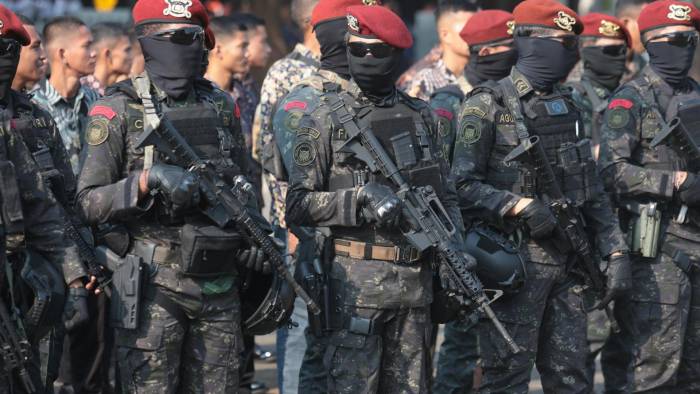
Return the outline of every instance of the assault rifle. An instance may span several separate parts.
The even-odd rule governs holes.
[[[250,242],[259,246],[269,258],[272,265],[280,276],[286,281],[297,295],[304,301],[311,312],[317,315],[321,313],[320,308],[294,279],[285,264],[284,258],[273,241],[258,224],[242,201],[247,201],[249,193],[245,182],[235,182],[231,185],[223,180],[212,165],[206,161],[202,160],[186,140],[172,124],[167,117],[157,113],[147,113],[144,119],[144,131],[136,142],[137,147],[153,145],[157,147],[159,151],[167,155],[172,162],[196,175],[199,181],[201,195],[204,201],[203,213],[220,228],[225,228],[231,225],[236,225],[242,234]]]
[[[80,232],[73,216],[72,218],[67,218],[64,228],[68,237],[76,244],[81,261],[83,261],[87,269],[89,275],[95,277],[97,281],[97,288],[102,291],[108,296],[112,294],[109,286],[111,279],[107,272],[97,260],[94,248],[90,244],[83,236]]]
[[[680,119],[677,117],[667,124],[663,125],[662,129],[654,138],[650,144],[650,148],[655,148],[662,143],[668,144],[689,166],[693,166],[697,169],[700,164],[700,149]],[[685,223],[689,209],[687,205],[683,204],[675,220],[678,223]]]
[[[456,239],[457,229],[431,186],[411,186],[404,180],[395,164],[369,128],[360,129],[346,109],[336,102],[330,104],[332,110],[338,114],[348,137],[343,150],[354,154],[356,158],[366,163],[372,172],[379,171],[398,188],[396,194],[403,203],[403,215],[408,226],[402,225],[402,234],[411,245],[421,252],[433,247],[441,257],[451,288],[458,296],[467,298],[490,319],[514,355],[521,350],[498,319],[489,304],[491,300],[487,297],[480,281],[468,268],[474,264],[468,260],[473,258],[462,251],[462,246]]]
[[[599,298],[604,298],[606,291],[606,284],[605,277],[593,253],[584,225],[584,221],[579,210],[569,202],[559,186],[553,170],[538,136],[532,136],[522,141],[520,145],[511,151],[503,160],[506,164],[512,161],[517,161],[531,170],[537,179],[542,191],[549,200],[549,207],[558,222],[558,235],[563,236],[568,245],[563,245],[566,251],[570,251],[592,289]],[[615,332],[619,331],[619,327],[610,307],[606,304],[605,311],[607,316],[611,323],[611,327]]]

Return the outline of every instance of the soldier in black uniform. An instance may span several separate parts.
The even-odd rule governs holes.
[[[430,256],[420,253],[407,242],[397,227],[401,217],[401,201],[394,193],[395,188],[380,173],[373,173],[361,159],[340,150],[348,137],[341,122],[356,121],[361,127],[368,126],[411,184],[434,186],[456,223],[461,220],[456,208],[455,191],[447,181],[447,165],[435,148],[435,127],[429,106],[398,91],[394,86],[403,49],[411,47],[412,37],[400,18],[384,7],[353,6],[348,8],[347,22],[349,35],[347,46],[349,69],[354,81],[348,91],[340,91],[335,84],[325,82],[318,105],[301,116],[294,144],[286,213],[287,222],[297,226],[330,227],[333,239],[335,259],[326,262],[330,286],[332,305],[327,305],[330,317],[330,335],[325,357],[330,393],[385,393],[428,392],[431,367],[429,359],[430,323],[430,303],[432,299],[432,273]],[[309,109],[303,94],[297,94],[295,104],[298,108]],[[350,112],[341,115],[341,107]],[[309,100],[316,100],[316,95],[309,95]]]
[[[482,324],[479,335],[484,375],[481,388],[483,392],[527,393],[532,366],[537,365],[545,391],[560,393],[571,392],[587,392],[591,386],[585,374],[587,348],[586,335],[586,314],[582,300],[582,285],[572,273],[579,257],[561,227],[572,223],[559,223],[551,208],[557,193],[546,189],[553,184],[564,193],[563,200],[573,208],[577,222],[588,225],[584,229],[595,233],[600,254],[608,260],[608,291],[602,303],[608,302],[630,286],[627,247],[597,174],[589,143],[581,137],[580,115],[573,104],[569,93],[558,86],[557,82],[565,78],[577,60],[577,36],[583,27],[575,12],[553,0],[526,0],[515,7],[515,46],[518,51],[518,60],[510,75],[493,88],[483,86],[472,91],[462,107],[452,167],[463,213],[509,234],[518,246],[526,265],[528,280],[518,294],[494,304],[494,311],[524,351],[509,357],[505,343],[487,324]],[[534,167],[505,159],[513,152],[528,148],[530,143],[541,144],[545,157],[535,165],[541,166],[547,161],[555,173],[551,179],[533,172]]]

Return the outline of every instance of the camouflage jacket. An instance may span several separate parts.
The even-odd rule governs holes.
[[[20,94],[12,94],[12,121],[0,124],[2,159],[10,162],[13,166],[3,166],[3,218],[7,235],[7,245],[9,253],[15,253],[26,247],[41,254],[48,261],[56,265],[58,271],[62,273],[67,284],[86,276],[86,272],[79,259],[77,248],[66,236],[64,230],[65,219],[61,207],[41,176],[41,172],[19,134],[19,128],[33,131],[38,128],[54,128],[52,119],[43,111],[29,102],[27,97]],[[17,209],[22,210],[20,215],[12,211]]]
[[[430,105],[434,112],[437,118],[437,126],[439,146],[445,159],[450,163],[452,162],[456,134],[458,117],[462,103],[465,97],[473,88],[466,78],[460,77],[457,84],[452,84],[437,90],[430,97]]]
[[[574,81],[566,84],[572,89],[572,99],[580,111],[581,119],[585,133],[585,137],[591,139],[594,150],[594,156],[597,160],[599,156],[599,147],[601,139],[600,132],[603,114],[607,107],[608,101],[612,92],[590,80],[584,76],[580,81]]]
[[[506,215],[523,196],[534,198],[540,197],[537,180],[517,163],[503,163],[504,157],[520,144],[514,117],[505,104],[506,94],[499,83],[495,88],[483,87],[475,89],[466,99],[461,109],[458,124],[458,132],[453,159],[452,174],[455,179],[462,211],[467,216],[485,221],[507,232],[512,232],[523,224],[516,219]],[[557,88],[551,94],[536,93],[526,78],[514,68],[509,78],[516,89],[530,135],[538,135],[549,155],[558,150],[564,142],[576,143],[579,139],[575,131],[578,115],[567,92]],[[591,230],[595,233],[602,257],[608,256],[614,252],[627,250],[618,222],[612,213],[610,203],[596,174],[591,174],[584,187],[582,179],[557,171],[557,180],[568,197],[569,189],[576,197],[571,199],[582,211]],[[562,262],[550,250],[534,242],[522,242],[521,253],[540,262]],[[548,159],[552,162],[559,164],[557,157]],[[548,115],[550,109],[557,112]]]
[[[332,120],[331,111],[326,102],[325,89],[338,89],[337,85],[325,83],[299,84],[280,104],[275,121],[285,119],[297,129],[294,140],[280,150],[288,152],[285,157],[291,170],[286,213],[288,223],[301,226],[330,227],[334,238],[352,239],[383,245],[407,245],[400,233],[381,230],[363,221],[358,207],[357,196],[359,185],[349,182],[348,168],[354,168],[361,173],[365,173],[371,183],[380,176],[363,171],[366,165],[352,156],[336,151],[344,135],[343,128]],[[331,270],[331,277],[343,283],[346,304],[372,308],[416,307],[428,305],[432,300],[430,264],[426,258],[419,264],[397,264],[381,261],[344,259],[337,259]],[[372,104],[360,91],[356,84],[352,83],[348,86],[346,99],[353,100],[353,111],[364,106],[371,114],[397,112],[402,108],[411,108],[411,118],[420,120],[430,139],[430,151],[438,172],[430,181],[434,182],[442,201],[452,215],[453,220],[461,226],[461,218],[457,209],[455,190],[447,180],[449,167],[437,151],[434,120],[427,104],[397,91],[396,97],[382,106]],[[344,186],[332,184],[340,179]],[[384,138],[393,133],[387,129]],[[388,152],[392,149],[383,142]]]
[[[659,77],[648,65],[638,77],[620,87],[612,96],[604,116],[601,132],[602,139],[600,159],[603,177],[608,191],[614,194],[621,207],[625,207],[631,202],[643,203],[654,202],[660,203],[666,219],[674,217],[680,206],[674,186],[674,175],[676,171],[690,170],[695,164],[686,162],[667,144],[663,143],[654,148],[650,148],[650,142],[661,129],[663,124],[669,122],[678,115],[680,106],[685,102],[691,102],[700,98],[700,85],[690,78],[684,88],[674,89]],[[698,239],[698,230],[695,226],[670,223],[668,230],[680,236]],[[697,217],[698,210],[691,207],[690,218]],[[696,225],[700,221],[692,220]]]

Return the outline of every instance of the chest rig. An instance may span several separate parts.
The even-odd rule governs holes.
[[[0,203],[0,215],[2,220],[0,227],[3,227],[6,235],[6,246],[11,250],[20,247],[24,241],[24,220],[22,206],[22,197],[14,164],[9,160],[6,134],[11,132],[13,128],[12,111],[4,111],[0,110],[0,195],[2,199]],[[38,199],[42,196],[33,196],[25,194],[25,200]]]
[[[498,82],[505,96],[503,100],[513,119],[516,136],[519,141],[527,140],[531,134],[538,136],[563,192],[574,205],[579,206],[601,192],[600,183],[597,179],[596,164],[592,156],[590,140],[579,138],[579,127],[580,121],[579,114],[568,97],[556,93],[548,96],[536,97],[523,104],[510,77]],[[539,196],[540,190],[536,176],[524,167],[519,167],[520,181],[516,184],[521,189],[512,191],[531,198]]]
[[[442,195],[442,175],[439,163],[435,157],[423,114],[410,105],[407,101],[399,98],[397,104],[391,107],[377,107],[369,103],[360,103],[347,92],[336,93],[337,88],[324,86],[324,101],[329,103],[329,113],[333,131],[331,140],[334,162],[329,181],[330,190],[362,186],[370,182],[380,183],[394,188],[394,185],[379,172],[375,173],[370,172],[365,162],[344,151],[342,146],[348,141],[342,125],[344,121],[337,112],[341,106],[346,106],[354,116],[359,128],[369,128],[396,165],[405,179],[413,185],[432,185],[439,197]]]

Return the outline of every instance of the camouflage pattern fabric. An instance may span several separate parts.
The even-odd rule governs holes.
[[[648,65],[637,78],[624,85],[615,92],[605,113],[602,129],[601,164],[607,190],[620,202],[621,215],[631,221],[639,215],[626,209],[630,203],[656,202],[664,204],[658,255],[655,259],[636,256],[633,266],[634,284],[633,290],[625,302],[619,302],[616,311],[629,354],[633,356],[630,368],[633,380],[632,391],[675,392],[697,392],[700,388],[700,358],[695,350],[700,342],[699,318],[700,302],[700,282],[695,269],[686,274],[675,265],[673,257],[676,253],[685,253],[697,265],[700,240],[700,229],[695,218],[697,208],[690,207],[690,221],[681,225],[672,221],[681,206],[676,202],[673,178],[675,171],[687,169],[690,164],[681,160],[669,146],[661,145],[653,149],[648,144],[661,129],[660,121],[672,119],[677,114],[679,102],[700,98],[700,86],[690,78],[684,88],[672,89]],[[659,119],[654,108],[665,118]]]
[[[418,72],[426,68],[433,67],[435,63],[439,61],[442,57],[442,50],[439,45],[436,45],[422,58],[413,64],[408,70],[403,73],[397,81],[396,85],[401,91],[407,92],[407,87],[416,83],[416,79]]]
[[[466,394],[471,392],[473,385],[474,375],[480,356],[478,346],[478,328],[474,321],[468,320],[460,320],[447,323],[444,327],[444,340],[439,350],[437,361],[437,369],[432,388],[432,392],[436,394]]]

